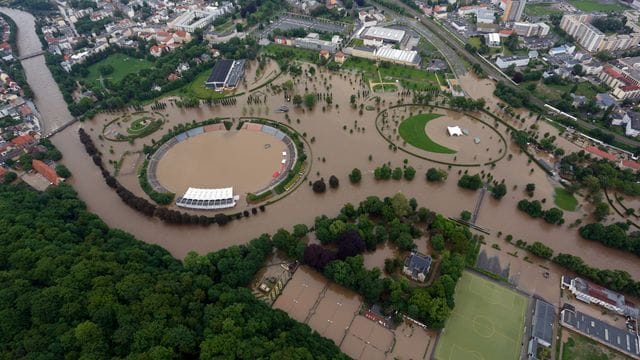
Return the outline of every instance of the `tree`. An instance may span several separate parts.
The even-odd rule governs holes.
[[[444,180],[446,177],[446,173],[444,170],[433,168],[429,168],[426,173],[426,177],[427,181],[432,182],[438,182]]]
[[[329,186],[333,189],[337,189],[339,186],[339,182],[338,178],[334,175],[331,175],[329,179]]]
[[[391,205],[393,209],[394,213],[396,217],[401,218],[407,216],[411,212],[411,208],[407,199],[402,193],[396,193],[391,199]]]
[[[354,230],[349,230],[344,232],[339,236],[338,241],[338,246],[337,259],[343,259],[360,254],[365,250],[365,243],[358,231]]]
[[[431,237],[431,242],[432,246],[436,251],[440,251],[444,250],[445,245],[444,238],[441,234],[436,234]]]
[[[298,239],[303,237],[306,236],[309,230],[306,224],[295,224],[293,228],[293,236]]]
[[[563,211],[557,208],[554,207],[544,212],[543,217],[543,218],[547,223],[554,224],[559,224],[563,222]]]
[[[506,194],[507,193],[507,189],[505,184],[503,182],[492,187],[491,192],[493,197],[498,200],[502,199]]]
[[[71,176],[71,172],[68,170],[66,166],[62,164],[58,164],[55,168],[56,173],[58,176],[66,179],[70,177]]]
[[[593,211],[594,216],[597,221],[602,221],[606,219],[610,212],[610,209],[608,204],[604,202],[599,202],[595,205],[594,209],[594,213]]]
[[[391,177],[395,180],[399,180],[402,178],[403,174],[402,168],[398,167],[395,167],[393,171]]]
[[[303,100],[302,96],[298,94],[297,94],[293,96],[292,101],[295,106],[300,106],[302,104]]]
[[[326,191],[326,184],[323,179],[318,179],[320,180],[315,181],[312,186],[313,191],[318,194],[323,193]]]
[[[472,214],[467,210],[463,210],[460,215],[460,218],[465,221],[467,221],[471,220]]]
[[[111,74],[114,72],[114,68],[112,65],[106,64],[102,64],[104,65],[100,65],[98,68],[99,73],[103,76],[106,76]]]
[[[316,103],[316,94],[310,93],[306,93],[304,96],[304,102],[305,106],[309,109],[313,109]]]
[[[573,75],[580,76],[583,74],[583,68],[581,64],[576,64],[573,66],[572,73]]]
[[[16,180],[18,176],[17,175],[15,172],[9,171],[11,172],[7,172],[4,176],[3,181],[4,184],[9,184]]]
[[[362,177],[361,171],[358,169],[356,168],[355,167],[349,175],[349,178],[351,183],[356,184],[360,182]]]
[[[543,258],[550,259],[553,255],[553,250],[547,246],[537,241],[532,244],[527,246],[527,250],[531,252],[531,253],[535,255]]]
[[[406,166],[404,170],[404,178],[409,181],[413,180],[415,176],[416,171],[413,167],[409,166]]]
[[[525,190],[527,194],[529,197],[533,197],[534,193],[536,187],[534,183],[528,183],[525,188]]]
[[[459,179],[458,184],[458,186],[462,188],[473,190],[476,190],[483,186],[482,180],[478,174],[472,175],[473,176],[465,174]]]

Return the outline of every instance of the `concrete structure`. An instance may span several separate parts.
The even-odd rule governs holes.
[[[480,9],[475,12],[476,18],[476,22],[479,24],[493,24],[495,21],[495,11],[487,9]]]
[[[405,37],[406,33],[402,30],[393,29],[381,27],[371,27],[364,30],[362,34],[362,38],[366,46],[374,46],[378,47],[389,44],[393,45],[401,43]]]
[[[426,282],[426,276],[429,272],[432,261],[432,259],[430,256],[421,254],[417,252],[413,252],[405,258],[403,269],[403,273],[410,278],[416,281],[422,282]]]
[[[636,137],[636,136],[640,135],[640,113],[630,111],[625,113],[618,119],[614,118],[611,123],[612,125],[623,126],[625,129],[625,135],[632,137]]]
[[[496,60],[496,65],[501,69],[505,69],[513,65],[517,67],[529,65],[528,64],[530,60],[529,57],[527,57],[509,56],[511,57],[498,57]]]
[[[548,35],[550,28],[547,24],[541,22],[537,23],[515,22],[513,28],[516,33],[521,36],[528,37],[544,37]]]
[[[524,9],[526,5],[526,0],[500,0],[500,6],[504,11],[502,16],[502,20],[506,22],[511,21],[519,21],[522,16]]]
[[[553,48],[552,48],[548,51],[549,55],[554,56],[565,54],[572,54],[575,50],[575,46],[571,46],[566,44]]]

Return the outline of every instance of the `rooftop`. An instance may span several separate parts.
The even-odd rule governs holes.
[[[551,345],[553,338],[553,325],[555,322],[555,308],[550,304],[544,301],[536,299],[534,316],[533,331],[532,335],[541,340]]]
[[[391,41],[400,42],[403,38],[405,34],[405,31],[401,30],[387,28],[381,27],[374,27],[376,26],[368,28],[363,35],[367,37],[379,38]]]
[[[430,256],[426,255],[416,252],[412,252],[405,260],[405,265],[412,273],[414,278],[420,273],[424,273],[426,274],[429,270],[432,260]]]

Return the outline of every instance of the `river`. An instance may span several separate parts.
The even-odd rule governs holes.
[[[370,195],[387,196],[400,192],[417,199],[419,203],[446,216],[458,216],[463,209],[472,210],[477,197],[476,193],[460,190],[456,185],[458,169],[449,170],[449,180],[441,184],[425,183],[423,175],[426,169],[435,165],[388,149],[386,142],[376,133],[373,121],[376,112],[366,112],[362,115],[350,108],[349,96],[364,85],[352,75],[326,75],[322,69],[314,80],[296,79],[297,90],[330,91],[339,109],[305,111],[299,108],[290,113],[295,129],[317,138],[313,146],[313,161],[310,180],[335,174],[341,179],[340,188],[317,196],[304,184],[285,199],[267,208],[266,212],[232,223],[225,227],[173,226],[144,216],[122,203],[114,191],[106,186],[98,169],[86,154],[78,138],[77,129],[82,126],[91,134],[107,160],[113,160],[127,149],[128,143],[109,144],[98,140],[97,134],[111,115],[102,114],[90,121],[72,125],[51,138],[64,155],[63,161],[74,175],[69,181],[90,210],[100,216],[109,226],[125,230],[145,242],[162,246],[181,259],[191,250],[203,253],[246,242],[263,233],[272,233],[281,227],[290,229],[296,223],[312,224],[314,216],[321,214],[335,215],[345,202],[357,203]],[[494,169],[484,168],[498,179],[506,179],[510,192],[501,202],[490,198],[483,203],[477,225],[528,241],[541,241],[555,250],[580,256],[590,265],[602,268],[618,268],[628,271],[635,278],[640,278],[636,256],[581,239],[575,229],[548,225],[530,218],[515,209],[517,201],[523,197],[522,189],[529,182],[537,183],[536,198],[553,198],[553,187],[539,169],[533,172],[526,156],[511,148],[512,159],[501,160]],[[23,62],[39,108],[49,131],[71,119],[59,90],[44,62],[42,55]],[[245,96],[238,98],[239,106],[182,110],[170,107],[165,110],[170,120],[167,127],[193,119],[201,120],[214,116],[238,116],[246,101]],[[34,30],[34,21],[32,15],[19,11],[0,8],[12,17],[19,27],[18,40],[22,52],[37,50],[41,47]],[[375,181],[371,173],[376,166],[387,162],[400,167],[405,158],[410,158],[410,164],[416,168],[418,175],[414,181]],[[346,177],[353,167],[359,167],[364,173],[362,182],[356,186],[350,185]],[[136,193],[141,193],[133,172],[119,177],[120,181]],[[277,109],[282,103],[280,97],[270,96],[266,108]],[[568,224],[582,217],[584,212],[565,213]],[[396,102],[396,93],[383,95],[383,101]],[[284,122],[284,115],[270,114],[274,118]],[[367,130],[351,132],[356,125]],[[476,95],[492,98],[490,92]],[[105,150],[110,147],[115,148],[115,155]],[[148,138],[159,138],[164,130]],[[476,174],[480,168],[468,169]]]
[[[66,104],[58,87],[49,70],[46,65],[44,55],[40,55],[21,61],[27,80],[31,87],[34,93],[34,102],[41,117],[42,134],[47,134],[56,130],[73,119],[67,108]],[[22,11],[4,7],[0,7],[0,11],[12,18],[18,27],[17,38],[18,51],[20,55],[35,53],[42,50],[42,45],[35,31],[35,18],[29,13]]]

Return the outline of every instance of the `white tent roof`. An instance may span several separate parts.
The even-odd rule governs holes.
[[[182,197],[187,199],[202,200],[221,200],[226,199],[233,198],[233,187],[226,188],[214,189],[208,189],[192,188],[190,187]]]
[[[459,126],[448,126],[447,129],[449,136],[462,136],[463,134],[463,133]]]

